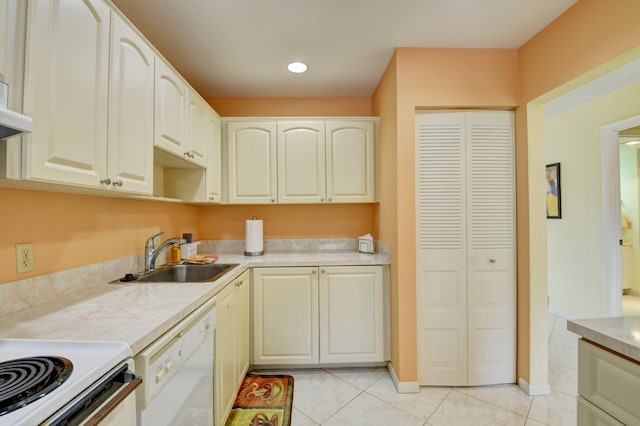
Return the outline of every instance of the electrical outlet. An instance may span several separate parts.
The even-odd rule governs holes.
[[[34,270],[34,254],[33,243],[22,243],[20,244],[16,244],[16,269],[18,274],[23,273],[30,272]]]

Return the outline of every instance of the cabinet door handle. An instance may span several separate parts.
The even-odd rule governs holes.
[[[273,203],[275,203],[275,199],[272,198],[271,201]]]
[[[116,187],[122,187],[123,185],[123,181],[119,178],[118,178],[111,184]]]
[[[332,202],[332,198],[331,197],[327,200],[330,202]]]
[[[320,201],[323,202],[326,200],[323,198],[321,198]]]
[[[312,274],[316,274],[317,272],[316,268],[315,270],[314,268],[312,271]]]
[[[321,269],[320,271],[321,273],[325,273],[327,271],[325,269]]]
[[[111,179],[108,177],[100,179],[100,183],[106,185],[110,185],[111,183]]]
[[[488,261],[492,264],[495,264],[496,263],[496,259],[494,258],[492,258]]]

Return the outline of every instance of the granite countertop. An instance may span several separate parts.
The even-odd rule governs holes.
[[[240,253],[219,254],[218,263],[238,263],[236,267],[215,282],[193,283],[135,283],[109,284],[105,282],[45,303],[3,316],[0,326],[0,337],[15,338],[81,340],[108,340],[123,341],[130,345],[134,355],[138,353],[203,303],[215,295],[244,271],[253,267],[352,265],[384,265],[390,263],[387,255],[364,254],[352,251],[333,250],[320,252],[310,251],[277,252],[255,257],[246,257]]]
[[[633,317],[618,317],[587,319],[573,320],[567,320],[567,329],[595,343],[634,360],[640,362],[640,316]]]

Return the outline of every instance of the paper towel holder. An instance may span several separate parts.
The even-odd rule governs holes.
[[[244,255],[247,256],[260,256],[264,255],[264,250],[256,251],[249,251],[245,250]],[[252,221],[258,220],[256,216],[253,216],[251,220]],[[248,220],[247,222],[249,222]]]

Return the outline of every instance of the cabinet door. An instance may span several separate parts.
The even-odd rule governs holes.
[[[210,111],[208,104],[193,90],[189,88],[188,95],[188,114],[189,118],[188,137],[188,142],[185,147],[187,159],[203,167],[206,167],[206,149],[209,142],[207,138],[208,115]]]
[[[233,282],[235,294],[234,296],[235,302],[234,310],[236,329],[235,327],[236,345],[236,364],[235,368],[236,376],[236,387],[239,387],[249,367],[250,361],[250,328],[251,306],[251,274],[248,269],[238,278]]]
[[[606,350],[580,339],[578,343],[578,393],[586,400],[627,425],[640,425],[640,408],[637,397],[640,390],[640,365]]]
[[[206,136],[208,152],[207,153],[207,159],[205,199],[210,202],[217,203],[221,203],[221,175],[222,171],[221,156],[221,134],[220,119],[213,111],[209,111],[207,118],[206,127],[207,136]]]
[[[318,287],[317,268],[305,267],[293,268],[253,268],[252,284],[253,288],[253,365],[290,364],[318,364]]]
[[[464,207],[466,196],[465,174],[466,165],[465,158],[464,115],[455,113],[425,114],[416,117],[416,130],[417,244],[417,267],[419,384],[424,385],[467,385],[467,264],[466,257],[467,237]]]
[[[117,15],[113,13],[111,39],[111,71],[109,92],[108,175],[112,182],[113,187],[129,192],[151,194],[153,186],[153,125],[154,103],[154,53],[143,39]]]
[[[382,266],[346,266],[344,267],[321,267],[319,284],[320,330],[320,363],[377,362],[384,361],[383,296]]]
[[[229,122],[227,127],[228,178],[229,204],[262,204],[275,203],[277,198],[276,167],[277,160],[276,155],[276,122]]]
[[[584,426],[622,426],[625,425],[608,414],[580,396],[577,396],[577,425]]]
[[[325,153],[324,122],[279,122],[277,126],[278,164],[278,203],[324,203],[326,196]]]
[[[466,157],[467,273],[468,327],[468,386],[504,383],[516,382],[516,327],[515,239],[515,194],[513,113],[506,111],[477,111],[466,115]]]
[[[215,352],[215,368],[214,373],[215,391],[214,396],[216,421],[216,425],[224,425],[227,417],[233,405],[236,396],[235,357],[235,329],[234,304],[235,286],[229,285],[218,294],[216,304],[216,329]]]
[[[183,79],[160,57],[156,57],[155,100],[155,146],[185,159],[187,130],[187,86]]]
[[[29,179],[67,183],[94,187],[100,185],[101,179],[106,178],[108,85],[110,10],[107,2],[103,0],[69,1],[56,0],[35,0],[28,3],[28,39],[25,69],[25,89],[24,112],[33,118],[33,132],[23,137],[26,156],[25,178]]]
[[[374,167],[375,163],[374,146],[374,122],[326,121],[326,128],[327,201],[337,203],[375,202],[374,182]]]

